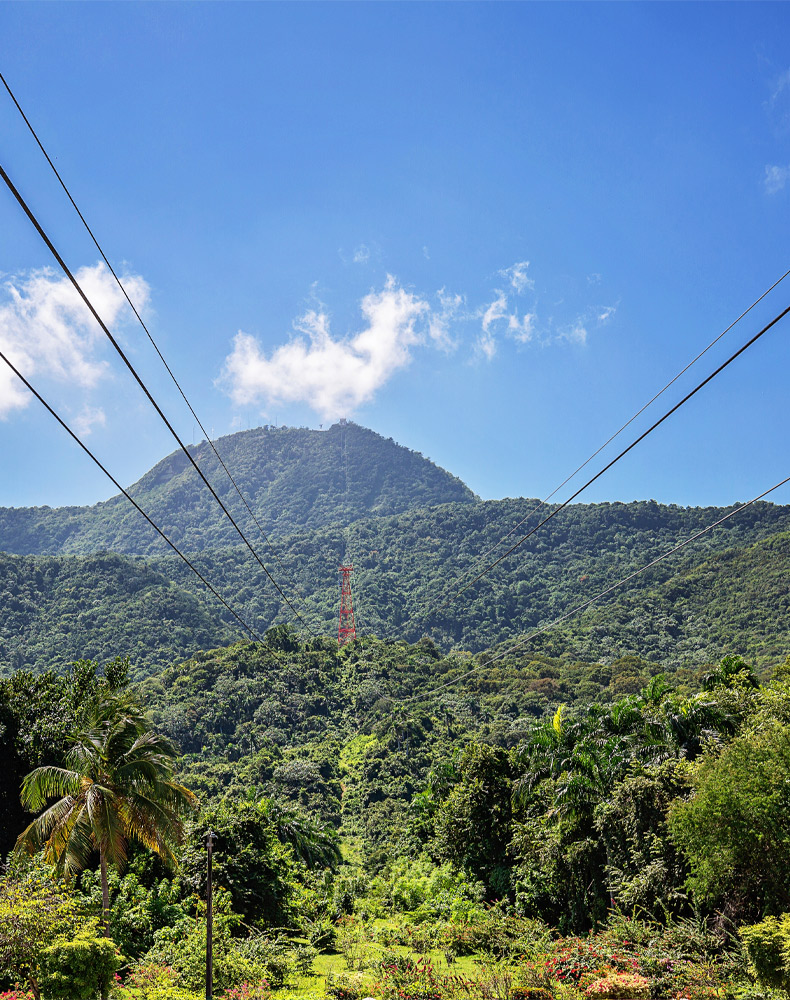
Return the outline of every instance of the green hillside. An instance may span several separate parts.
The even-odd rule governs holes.
[[[790,649],[790,534],[783,532],[741,549],[729,549],[688,567],[659,586],[594,607],[538,644],[538,648],[572,653],[584,659],[638,654],[666,665],[713,660],[726,650],[743,656],[760,664],[781,661]]]
[[[322,432],[299,428],[262,427],[220,438],[215,445],[266,533],[281,536],[296,530],[334,524],[344,525],[366,515],[388,515],[448,502],[473,503],[477,497],[458,479],[420,455],[354,423],[342,423]],[[0,508],[0,551],[18,554],[84,554],[101,551],[143,554],[167,552],[165,544],[122,496],[87,508]],[[239,544],[239,539],[182,451],[172,453],[129,488],[130,493],[176,543],[190,553]],[[254,545],[263,545],[256,527],[206,441],[192,449],[196,460]]]
[[[279,556],[306,602],[294,601],[317,632],[331,636],[336,632],[339,564],[348,559],[355,564],[353,583],[359,633],[414,642],[427,633],[444,649],[484,650],[553,620],[723,515],[723,509],[685,509],[652,503],[578,505],[561,512],[519,550],[445,609],[437,607],[489,547],[534,506],[533,500],[511,500],[486,503],[442,505],[395,516],[361,519],[348,526],[303,530],[278,541]],[[762,504],[753,506],[608,598],[606,604],[533,643],[535,649],[595,661],[634,653],[670,667],[708,662],[734,650],[762,664],[787,649],[787,586],[789,508]],[[0,673],[19,667],[62,667],[83,654],[103,661],[122,651],[133,656],[137,676],[239,636],[239,627],[176,557],[143,559],[101,553],[87,557],[0,557]],[[243,549],[198,553],[195,564],[261,634],[274,624],[291,620],[291,613],[259,567]],[[272,564],[278,578],[286,578],[278,564]]]
[[[113,554],[82,557],[35,557],[11,556],[0,553],[0,674],[24,667],[40,671],[50,667],[62,668],[76,659],[89,658],[105,662],[119,650],[148,670],[165,665],[190,654],[196,648],[215,645],[235,634],[225,627],[213,607],[142,562]]]

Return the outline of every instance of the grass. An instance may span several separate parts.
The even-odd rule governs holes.
[[[406,946],[399,945],[383,946],[376,942],[368,940],[361,943],[360,952],[354,963],[356,969],[362,968],[372,986],[378,977],[378,963],[386,950],[415,959],[427,957],[440,974],[451,973],[472,979],[478,971],[482,955],[473,955],[458,957],[450,965],[442,952],[435,949],[429,951],[424,955],[418,954]],[[335,975],[351,971],[344,956],[339,953],[324,953],[318,955],[313,963],[313,974],[299,977],[274,992],[275,1000],[324,1000],[327,978],[330,974]],[[376,921],[380,926],[385,926],[387,921]]]

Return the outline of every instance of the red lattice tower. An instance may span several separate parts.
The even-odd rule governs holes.
[[[340,609],[339,614],[338,643],[339,647],[356,638],[356,633],[352,598],[350,578],[354,566],[340,566],[339,570],[342,575]]]

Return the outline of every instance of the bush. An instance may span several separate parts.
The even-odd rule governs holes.
[[[120,1000],[203,1000],[202,996],[197,993],[186,990],[178,986],[178,975],[175,970],[168,966],[149,964],[138,968],[132,973],[121,987],[119,992]]]
[[[785,914],[780,917],[768,917],[759,923],[741,928],[741,936],[745,944],[750,963],[759,982],[771,988],[790,990],[790,914]]]
[[[604,975],[592,979],[584,990],[585,996],[590,1000],[618,1000],[618,998],[639,998],[648,996],[650,987],[649,981],[639,973],[617,972],[607,968]]]
[[[119,963],[114,942],[110,939],[98,936],[94,928],[83,928],[72,939],[59,939],[43,951],[41,989],[50,1000],[93,1000],[97,994],[104,996],[108,991]]]
[[[336,975],[330,973],[326,982],[326,996],[338,1000],[360,1000],[367,995],[367,988],[363,978],[359,973],[353,974],[348,973]]]

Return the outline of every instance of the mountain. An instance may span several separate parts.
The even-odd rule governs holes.
[[[474,503],[478,498],[458,479],[419,454],[356,424],[344,421],[322,432],[299,428],[262,427],[217,439],[215,445],[267,535],[280,536],[300,529],[347,524],[368,515],[390,515],[446,503]],[[169,551],[166,545],[121,495],[89,507],[47,508],[0,508],[0,551],[24,555],[84,554],[102,551],[147,555]],[[177,544],[188,552],[215,550],[242,544],[183,452],[177,451],[165,458],[128,489],[132,496]],[[263,546],[258,530],[206,441],[189,450],[254,546]]]
[[[122,650],[145,673],[190,655],[196,648],[211,647],[232,639],[236,633],[224,624],[213,603],[205,601],[140,560],[107,553],[85,557],[46,557],[16,556],[0,553],[0,676],[22,667],[42,671],[49,667],[62,668],[81,657],[104,662],[113,657],[113,650]]]
[[[696,531],[717,520],[733,508],[681,508],[650,503],[573,505],[562,511],[483,579],[455,598],[454,592],[497,555],[496,542],[526,516],[528,528],[534,499],[449,504],[299,531],[276,541],[280,563],[271,568],[317,633],[332,636],[337,629],[338,565],[350,560],[355,568],[352,580],[359,633],[415,642],[427,633],[444,649],[483,650],[549,622],[643,566]],[[727,651],[738,651],[762,665],[790,650],[785,581],[789,557],[790,508],[763,503],[749,507],[587,612],[528,646],[549,653],[605,662],[634,652],[671,669],[713,661]],[[119,653],[132,653],[138,678],[168,663],[240,636],[240,628],[177,557],[136,557],[97,553],[88,557],[0,557],[0,674],[19,666],[60,668],[81,654],[105,660]],[[237,548],[196,553],[195,565],[261,635],[271,626],[294,618],[249,552]]]
[[[713,662],[725,652],[738,654],[760,665],[782,662],[790,653],[790,589],[787,570],[790,565],[790,533],[782,532],[743,548],[727,549],[699,562],[693,562],[658,586],[618,598],[604,606],[593,607],[580,618],[555,631],[538,646],[548,652],[561,650],[587,660],[636,654],[669,667],[691,662]]]

